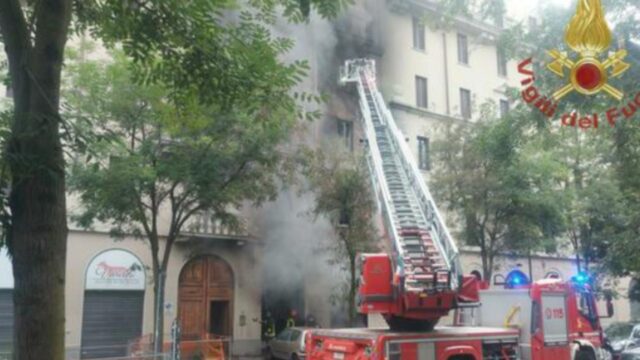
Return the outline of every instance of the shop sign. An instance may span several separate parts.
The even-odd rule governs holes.
[[[92,260],[87,269],[85,289],[90,290],[145,290],[145,273],[143,265],[137,257],[128,251],[117,249],[111,249],[103,252],[99,254]]]

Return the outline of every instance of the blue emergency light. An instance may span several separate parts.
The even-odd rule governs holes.
[[[590,277],[587,273],[583,272],[579,272],[578,274],[573,277],[573,281],[578,284],[580,285],[584,285],[589,283],[590,281]]]
[[[505,283],[505,288],[510,289],[526,286],[530,284],[529,279],[522,271],[518,270],[512,270],[507,276]]]

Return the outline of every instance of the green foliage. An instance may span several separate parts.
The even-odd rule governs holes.
[[[305,76],[308,66],[305,61],[296,61],[285,66],[279,59],[294,45],[290,39],[271,37],[270,27],[275,24],[278,17],[277,11],[282,9],[286,17],[294,21],[302,21],[312,6],[324,16],[334,16],[343,7],[349,4],[349,0],[291,0],[249,1],[248,6],[232,0],[156,1],[94,1],[77,2],[78,30],[87,30],[110,46],[121,44],[125,53],[134,60],[133,73],[138,81],[146,82],[160,82],[169,86],[171,97],[198,95],[199,101],[209,104],[214,103],[224,111],[231,111],[236,105],[259,114],[262,110],[260,104],[278,100],[290,111],[296,110],[295,103],[284,95]]]
[[[491,21],[494,25],[502,25],[505,19],[506,13],[506,7],[505,0],[487,0],[482,3],[480,9],[480,13],[483,19],[487,19]]]
[[[88,226],[95,220],[113,224],[116,233],[143,234],[147,237],[157,236],[157,217],[163,207],[171,212],[171,227],[169,237],[177,237],[188,218],[199,211],[212,210],[222,216],[227,215],[227,207],[238,206],[242,200],[261,202],[276,195],[275,173],[280,172],[283,158],[277,146],[287,138],[296,122],[296,117],[281,100],[262,104],[263,110],[259,116],[251,109],[246,110],[236,107],[233,113],[222,112],[216,105],[200,105],[195,95],[191,98],[181,97],[181,103],[169,102],[168,90],[160,85],[140,85],[131,81],[126,58],[118,54],[113,64],[81,63],[73,72],[73,89],[68,100],[78,112],[69,115],[89,117],[99,132],[105,134],[104,139],[91,144],[91,158],[78,158],[73,164],[70,179],[70,188],[81,193],[84,211],[77,219],[83,226]]]
[[[349,320],[352,325],[356,316],[355,305],[357,286],[356,259],[358,254],[370,252],[374,249],[378,235],[373,219],[375,212],[375,204],[369,184],[369,173],[363,158],[348,151],[342,146],[336,145],[324,146],[321,150],[305,152],[301,158],[303,162],[303,172],[308,182],[308,190],[315,194],[315,202],[311,211],[314,216],[327,218],[333,227],[336,234],[335,242],[331,248],[336,256],[335,263],[340,265],[349,275],[349,281],[341,287],[338,297],[340,302],[349,304]]]
[[[620,275],[640,270],[632,254],[640,248],[637,243],[638,233],[634,228],[638,212],[634,196],[640,189],[635,183],[638,174],[633,173],[638,153],[634,150],[640,142],[639,134],[633,121],[620,120],[613,130],[603,118],[599,129],[584,131],[568,128],[550,130],[546,135],[550,150],[562,164],[566,173],[559,196],[563,203],[564,238],[570,241],[576,253],[587,267],[596,260],[606,268],[600,270]],[[640,9],[636,3],[625,0],[604,0],[603,5],[610,19],[616,19],[611,24],[614,35],[612,50],[622,44],[631,52],[627,59],[633,67],[620,78],[611,79],[612,84],[626,93],[626,97],[620,104],[604,93],[590,98],[574,93],[563,99],[557,113],[561,114],[576,109],[582,114],[602,114],[611,107],[625,105],[640,91],[635,80],[640,74],[638,66],[640,58],[636,45],[629,41],[629,35],[638,31],[638,24],[634,17]],[[555,15],[541,17],[535,35],[511,30],[511,44],[521,43],[520,47],[512,48],[513,53],[523,58],[533,56],[538,60],[549,61],[548,57],[544,55],[546,50],[555,48],[567,50],[563,40],[566,24],[575,11],[573,6],[565,9],[547,5],[543,9],[543,13]],[[549,94],[561,87],[566,80],[560,79],[544,69],[544,63],[537,63],[536,68],[536,85],[542,93]]]
[[[467,245],[480,247],[485,278],[491,278],[495,256],[500,252],[514,251],[520,253],[543,250],[551,245],[549,241],[561,230],[561,208],[553,191],[561,174],[561,169],[553,158],[538,152],[538,146],[531,135],[532,124],[528,122],[527,109],[520,107],[504,118],[496,119],[490,106],[483,108],[481,122],[473,125],[460,125],[449,127],[446,139],[433,143],[436,154],[436,166],[432,181],[438,197],[442,199],[452,214],[462,221],[461,235]]]
[[[341,256],[352,257],[359,253],[369,251],[377,235],[376,230],[373,224],[373,215],[375,211],[375,205],[368,182],[369,174],[363,158],[345,150],[338,146],[326,146],[325,150],[307,151],[303,156],[303,172],[308,180],[309,190],[314,192],[316,201],[311,211],[315,217],[326,217],[330,222],[343,243],[337,245],[336,250]]]
[[[315,119],[319,112],[305,112],[290,92],[306,74],[308,66],[303,60],[285,64],[282,59],[293,43],[287,39],[272,37],[269,30],[276,20],[276,10],[283,9],[288,20],[303,21],[314,7],[323,16],[333,16],[350,0],[275,0],[242,2],[231,0],[66,0],[50,2],[8,0],[0,2],[0,29],[11,64],[12,80],[20,90],[15,97],[11,154],[28,154],[29,158],[9,158],[12,169],[13,200],[11,204],[14,218],[26,220],[44,210],[50,222],[40,227],[51,234],[29,238],[25,249],[54,249],[53,258],[63,258],[67,233],[65,206],[47,206],[65,197],[64,173],[65,167],[59,144],[75,145],[82,155],[88,147],[86,163],[78,160],[76,150],[67,155],[75,163],[71,173],[71,187],[80,192],[86,210],[79,219],[86,226],[93,218],[106,221],[114,225],[115,233],[145,234],[151,245],[157,303],[164,303],[161,289],[172,243],[187,220],[198,211],[210,209],[224,216],[227,209],[245,199],[259,202],[275,193],[274,175],[281,163],[277,144],[286,138],[297,118]],[[65,109],[66,115],[79,121],[72,124],[59,115],[60,76],[63,66],[67,31],[71,18],[77,34],[89,33],[112,49],[120,47],[133,63],[106,70],[113,78],[99,76],[72,83],[78,91],[67,100],[77,106]],[[27,334],[39,334],[48,341],[35,350],[21,345],[18,354],[40,353],[56,359],[63,357],[63,323],[46,320],[64,318],[58,306],[47,311],[38,311],[23,320],[16,337],[21,344],[28,344]],[[158,210],[169,202],[171,219],[162,261],[158,251]],[[162,343],[163,311],[153,312],[160,317],[155,319],[155,350],[159,351]],[[64,266],[50,262],[39,267],[63,279]],[[16,293],[36,293],[61,286],[55,283]],[[19,195],[31,193],[36,189],[50,199],[45,200]],[[33,323],[53,324],[44,331],[32,331]],[[55,304],[63,303],[63,292],[57,291],[51,301]],[[20,183],[24,176],[35,177],[40,181]],[[34,260],[21,255],[25,269]],[[40,163],[38,173],[33,176],[32,163]],[[31,282],[27,279],[16,284],[17,289]],[[38,304],[28,300],[22,310]],[[100,125],[93,133],[91,120]],[[22,219],[16,210],[27,209]],[[96,101],[88,105],[85,95]],[[19,231],[29,236],[24,225]],[[124,78],[137,80],[129,84]],[[3,226],[9,222],[2,216]]]

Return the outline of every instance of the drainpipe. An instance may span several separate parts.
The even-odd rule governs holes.
[[[442,34],[443,43],[444,65],[445,86],[446,108],[446,114],[450,116],[450,97],[449,80],[448,57],[448,53],[446,35],[444,31]]]

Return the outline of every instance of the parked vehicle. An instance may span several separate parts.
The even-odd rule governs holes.
[[[640,360],[640,348],[635,348],[627,350],[626,350],[621,353],[620,360]]]
[[[274,359],[289,360],[300,360],[305,358],[305,338],[309,329],[300,327],[292,327],[286,329],[279,333],[276,337],[269,341],[268,352],[269,356]]]
[[[617,322],[610,325],[604,330],[612,351],[613,359],[616,360],[620,359],[620,355],[626,348],[632,338],[632,334],[637,326],[635,323],[625,322]]]

